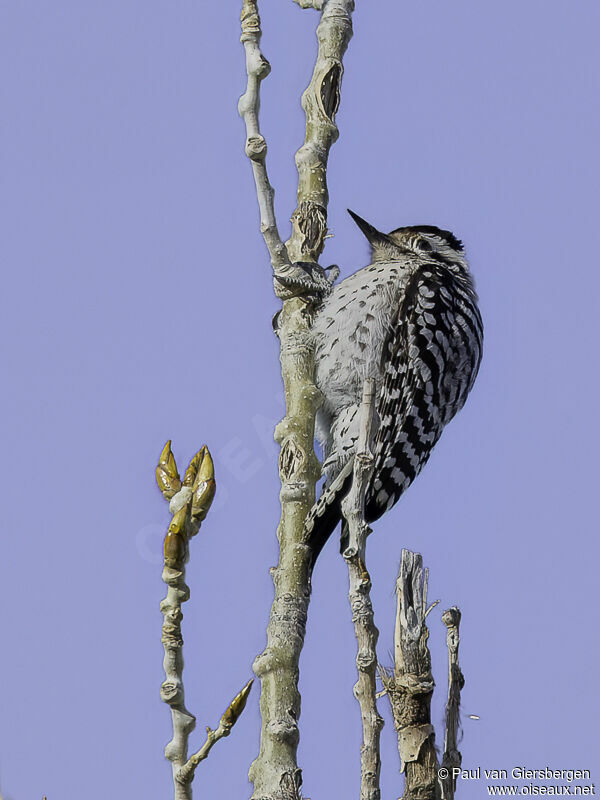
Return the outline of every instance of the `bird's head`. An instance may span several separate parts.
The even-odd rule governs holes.
[[[349,213],[371,245],[373,261],[384,261],[400,259],[406,255],[407,251],[421,255],[440,258],[444,260],[466,266],[463,243],[449,231],[430,225],[416,225],[400,227],[386,234],[379,231],[363,219],[348,209]]]

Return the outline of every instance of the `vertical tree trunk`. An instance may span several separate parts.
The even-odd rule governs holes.
[[[242,37],[246,50],[248,89],[240,101],[240,112],[247,124],[246,151],[252,163],[261,216],[261,228],[271,256],[276,292],[284,301],[277,325],[281,346],[281,362],[287,411],[274,436],[280,444],[281,518],[278,529],[281,556],[273,574],[275,593],[267,633],[267,647],[254,663],[255,674],[261,679],[261,742],[259,755],[249,770],[254,786],[253,800],[291,800],[300,793],[301,774],[296,757],[299,735],[300,696],[298,691],[299,659],[304,639],[310,591],[311,551],[303,540],[304,519],[315,501],[315,486],[321,470],[314,453],[314,425],[320,396],[314,384],[314,364],[310,327],[310,302],[300,296],[306,275],[297,262],[316,264],[323,249],[326,232],[327,201],[326,169],[329,150],[338,134],[334,119],[339,103],[343,56],[352,32],[351,21],[354,0],[325,0],[318,30],[319,51],[312,80],[302,99],[307,119],[305,143],[296,156],[299,175],[298,206],[293,215],[293,234],[285,246],[281,245],[273,211],[273,191],[266,176],[266,143],[258,128],[259,89],[261,80],[268,74],[269,66],[259,50],[261,31],[256,0],[244,0],[242,15]]]
[[[254,800],[283,799],[291,788],[301,786],[301,773],[297,765],[296,756],[299,737],[300,696],[298,688],[298,663],[304,640],[310,592],[311,551],[303,541],[303,522],[315,499],[315,485],[320,475],[320,466],[313,452],[314,421],[319,395],[313,383],[313,363],[310,339],[304,314],[304,301],[296,298],[285,302],[280,316],[281,360],[288,414],[276,428],[276,439],[281,445],[279,471],[282,485],[280,494],[282,510],[278,533],[280,548],[279,564],[272,571],[275,593],[267,631],[267,648],[255,661],[254,670],[262,683],[260,706],[262,718],[261,743],[259,755],[251,767],[250,776],[254,783]]]

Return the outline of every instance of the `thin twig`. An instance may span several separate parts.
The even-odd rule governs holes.
[[[348,529],[348,545],[343,554],[349,569],[349,596],[358,648],[356,661],[359,674],[354,693],[360,705],[363,731],[363,743],[361,749],[361,800],[379,800],[381,795],[379,783],[381,766],[379,744],[383,720],[377,710],[376,674],[377,670],[376,646],[379,634],[374,622],[374,616],[370,595],[371,580],[366,567],[366,539],[370,531],[365,519],[365,496],[374,466],[372,447],[377,425],[374,399],[375,383],[371,378],[364,383],[360,415],[360,426],[354,465],[353,481],[350,491],[342,503],[342,513]]]
[[[269,74],[271,66],[260,50],[261,28],[256,0],[244,0],[241,17],[242,36],[241,40],[244,45],[246,55],[247,87],[238,104],[238,110],[246,125],[246,153],[252,165],[260,214],[261,230],[268,248],[274,270],[289,264],[289,259],[284,245],[279,235],[273,205],[274,191],[269,181],[266,165],[267,144],[259,129],[260,88],[261,82]]]
[[[157,482],[165,498],[170,501],[170,510],[173,515],[164,543],[164,561],[163,580],[168,586],[167,595],[160,605],[163,616],[162,640],[164,648],[164,668],[166,678],[161,687],[161,699],[170,706],[172,719],[173,737],[165,749],[165,755],[172,765],[175,800],[191,800],[191,787],[180,783],[177,779],[177,774],[186,761],[189,736],[195,726],[196,718],[185,708],[183,678],[183,640],[181,632],[182,603],[188,600],[190,593],[185,581],[185,567],[189,554],[188,541],[200,527],[201,519],[193,519],[192,512],[195,500],[203,504],[202,520],[207,512],[214,495],[215,483],[212,459],[206,447],[202,448],[190,463],[182,485],[169,441],[163,449],[156,471]],[[199,491],[206,493],[203,499],[198,496]]]
[[[214,744],[222,738],[229,735],[230,731],[230,727],[226,726],[221,723],[215,731],[208,727],[206,730],[207,736],[206,741],[200,750],[189,758],[187,762],[181,767],[177,774],[177,780],[182,784],[189,784],[193,778],[195,770],[199,763],[207,757]]]
[[[260,41],[262,34],[257,0],[244,0],[241,16],[242,35],[241,40],[244,45],[246,57],[247,85],[246,92],[239,98],[238,111],[246,126],[246,139],[245,152],[251,162],[260,214],[260,229],[268,249],[274,274],[277,279],[274,283],[276,293],[281,296],[287,296],[287,292],[283,287],[282,280],[290,284],[306,280],[306,273],[300,268],[291,265],[286,247],[279,234],[274,208],[274,190],[269,180],[266,163],[267,143],[260,130],[259,119],[261,82],[270,74],[271,66],[260,50]]]
[[[462,757],[457,748],[457,739],[459,724],[460,700],[461,691],[464,685],[464,677],[459,665],[458,656],[460,637],[459,631],[461,618],[461,612],[456,606],[445,611],[442,616],[442,620],[447,628],[447,641],[449,664],[448,693],[446,708],[444,753],[442,765],[446,770],[447,778],[440,781],[443,800],[453,800],[456,786],[453,770],[461,767]]]
[[[221,719],[217,729],[213,731],[210,727],[206,728],[207,737],[203,746],[194,754],[187,761],[179,770],[176,776],[177,781],[182,784],[189,784],[193,779],[195,771],[200,762],[206,759],[212,748],[220,739],[229,735],[233,726],[243,711],[253,682],[252,678],[235,697]]]
[[[161,687],[161,699],[171,707],[173,737],[165,749],[165,755],[172,765],[175,800],[191,800],[192,794],[191,784],[196,766],[207,756],[215,742],[228,734],[243,710],[252,684],[251,680],[234,699],[224,714],[216,732],[207,728],[208,738],[202,749],[188,760],[187,756],[189,735],[195,727],[196,719],[185,707],[183,677],[183,640],[181,631],[182,603],[189,599],[190,592],[185,580],[185,565],[189,557],[189,541],[198,531],[207,514],[215,494],[214,466],[208,447],[203,447],[192,460],[181,482],[169,440],[162,451],[156,471],[157,484],[170,504],[170,510],[173,515],[164,543],[164,561],[163,580],[168,586],[167,595],[160,605],[163,615],[162,640],[164,648],[164,660],[165,680]]]
[[[175,800],[191,800],[191,788],[177,781],[177,774],[186,761],[189,735],[195,729],[196,717],[186,709],[184,701],[182,640],[181,629],[181,604],[189,598],[189,590],[184,580],[185,570],[174,570],[164,567],[163,580],[168,586],[167,597],[161,602],[161,610],[164,616],[162,641],[164,648],[164,660],[165,680],[161,687],[161,699],[171,707],[173,737],[165,749],[165,756],[172,764]]]
[[[426,609],[425,614],[425,619],[434,608],[441,603],[439,599],[435,601]]]

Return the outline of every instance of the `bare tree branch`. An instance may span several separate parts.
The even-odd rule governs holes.
[[[442,765],[447,771],[448,777],[441,781],[442,796],[443,800],[453,800],[457,781],[453,777],[453,769],[461,767],[462,757],[457,748],[457,737],[459,724],[460,694],[464,684],[464,677],[459,665],[458,654],[460,639],[459,631],[461,618],[461,613],[458,608],[454,607],[445,611],[442,616],[442,620],[447,628],[447,642],[449,661],[448,695],[446,707],[444,754]]]
[[[314,102],[304,102],[307,118],[306,150],[298,155],[300,182],[291,240],[282,248],[273,210],[273,193],[268,181],[265,164],[266,146],[258,125],[259,87],[269,68],[259,49],[260,25],[256,0],[244,0],[242,14],[242,39],[246,52],[248,87],[240,102],[240,111],[247,125],[247,151],[252,163],[261,214],[261,229],[270,252],[276,293],[285,301],[278,317],[282,372],[286,401],[286,415],[276,428],[275,437],[280,444],[281,518],[278,530],[280,549],[278,566],[272,570],[275,592],[267,633],[267,648],[254,662],[254,672],[261,680],[261,743],[259,755],[250,768],[255,800],[283,800],[299,790],[302,781],[297,762],[300,704],[298,685],[299,656],[304,642],[307,611],[310,597],[311,550],[303,540],[304,519],[315,501],[315,486],[321,472],[314,451],[314,426],[320,395],[314,384],[313,342],[310,333],[310,301],[300,296],[330,289],[330,283],[316,261],[323,248],[326,226],[327,203],[325,173],[328,150],[338,134],[333,121],[338,104],[342,57],[350,37],[353,0],[328,0],[324,5],[319,32],[319,53],[313,79],[304,97],[314,96]],[[307,173],[314,168],[315,180],[307,180]]]
[[[269,181],[266,164],[267,143],[259,128],[260,92],[261,81],[270,74],[271,66],[260,50],[261,31],[257,0],[244,0],[241,17],[242,36],[241,40],[244,45],[246,55],[247,89],[238,102],[238,110],[246,125],[246,141],[245,150],[252,166],[260,215],[260,229],[268,249],[275,278],[274,287],[277,295],[286,298],[305,289],[328,289],[328,282],[323,275],[315,276],[321,279],[314,283],[307,279],[306,270],[291,264],[287,250],[280,237],[274,210],[274,190]]]
[[[342,503],[342,513],[348,528],[348,545],[343,554],[348,566],[350,587],[349,596],[358,647],[356,662],[359,674],[354,693],[360,705],[363,731],[363,741],[361,749],[361,800],[379,800],[381,794],[379,785],[381,765],[379,743],[383,720],[377,711],[376,696],[376,681],[377,665],[376,646],[379,634],[374,622],[374,616],[370,595],[371,580],[366,567],[366,539],[370,531],[365,519],[365,497],[374,466],[372,443],[376,433],[375,384],[373,379],[367,379],[364,385],[360,416],[360,426],[354,465],[353,481],[350,491]]]
[[[327,217],[328,195],[326,174],[329,150],[340,134],[334,120],[339,107],[343,69],[342,60],[352,35],[352,13],[354,9],[354,0],[327,0],[323,5],[321,20],[317,29],[318,49],[317,59],[310,84],[303,94],[302,103],[306,116],[305,144],[298,150],[295,158],[299,176],[297,207],[292,217],[293,231],[290,240],[286,243],[291,258],[294,262],[317,261],[323,249],[327,228]]]
[[[201,749],[189,758],[187,762],[179,769],[176,778],[180,784],[189,784],[193,779],[196,769],[200,762],[207,758],[214,744],[222,738],[228,736],[244,709],[254,680],[250,679],[247,683],[231,702],[221,719],[217,729],[213,731],[210,727],[206,727],[207,738]]]
[[[162,451],[156,471],[157,484],[170,504],[170,510],[173,515],[164,543],[164,561],[163,580],[168,586],[167,595],[160,605],[163,616],[162,640],[164,648],[164,668],[166,678],[161,687],[161,699],[171,707],[173,737],[165,749],[165,756],[172,764],[175,800],[192,800],[191,783],[196,766],[207,756],[214,743],[228,734],[243,710],[252,682],[251,680],[234,699],[223,716],[218,731],[207,730],[208,737],[204,747],[187,761],[188,737],[195,727],[196,718],[185,708],[183,678],[183,640],[181,631],[182,603],[189,599],[190,593],[185,581],[185,565],[189,556],[189,541],[198,531],[210,508],[215,492],[214,465],[207,447],[203,447],[192,460],[181,482],[169,440]]]
[[[241,17],[242,36],[241,40],[244,45],[246,55],[247,87],[238,104],[238,110],[246,125],[246,153],[251,162],[260,212],[260,220],[261,230],[270,254],[274,271],[290,265],[286,249],[279,235],[274,210],[274,191],[269,181],[266,165],[267,145],[265,138],[261,134],[259,125],[260,89],[261,82],[269,74],[271,66],[260,50],[261,28],[256,0],[244,0]]]

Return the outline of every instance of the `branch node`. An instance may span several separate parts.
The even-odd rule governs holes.
[[[323,6],[324,6],[325,0],[294,0],[294,2],[298,4],[301,8],[306,9],[310,8],[318,10],[322,10]]]
[[[256,162],[264,162],[267,154],[267,145],[266,141],[262,135],[256,135],[247,138],[245,151],[247,156],[252,160]]]

